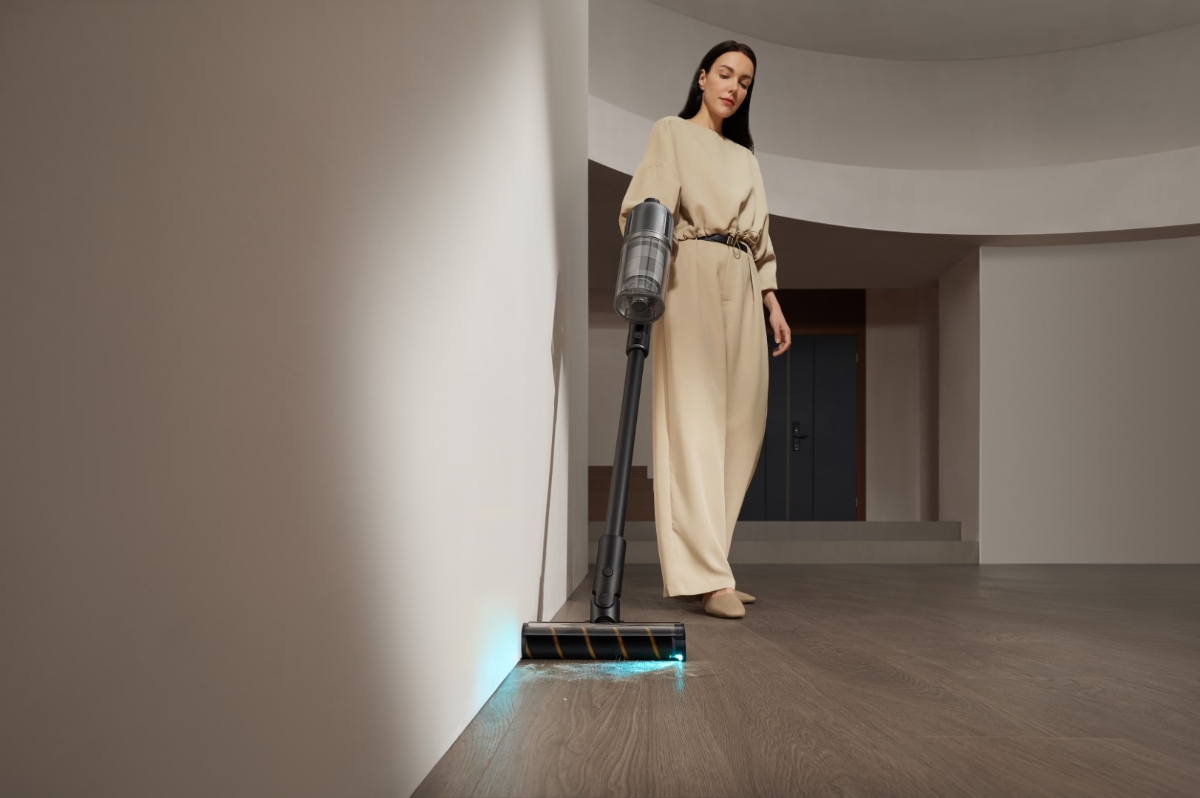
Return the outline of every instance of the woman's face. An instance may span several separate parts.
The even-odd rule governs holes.
[[[703,100],[711,116],[723,119],[730,117],[739,109],[744,100],[753,79],[754,65],[746,55],[736,50],[718,56],[710,71],[701,73],[700,84],[703,89]]]

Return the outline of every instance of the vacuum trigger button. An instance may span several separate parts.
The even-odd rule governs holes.
[[[605,567],[603,570],[603,575],[606,577],[611,577],[613,573],[612,567]]]

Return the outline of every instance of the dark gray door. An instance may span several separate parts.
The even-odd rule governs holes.
[[[767,424],[760,457],[739,516],[740,520],[853,520],[857,518],[857,335],[806,335],[793,337],[792,349],[782,357],[771,358]],[[775,346],[772,334],[768,334],[769,349]]]

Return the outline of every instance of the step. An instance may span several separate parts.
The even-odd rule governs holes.
[[[653,524],[654,512],[653,494],[645,494],[631,493],[627,499],[626,513],[627,523],[647,522]],[[603,526],[603,519],[606,517],[609,497],[607,493],[599,493],[591,492],[588,497],[588,518],[590,523],[599,523],[601,531],[597,535],[602,534]],[[652,531],[649,539],[653,539]]]
[[[589,479],[595,479],[607,482],[611,480],[613,469],[612,465],[590,465],[588,468],[588,475]],[[630,475],[631,479],[648,479],[648,466],[644,465],[630,465]]]
[[[740,522],[736,528],[728,560],[734,564],[979,564],[979,545],[977,541],[960,541],[960,522],[866,522],[851,521],[847,522]],[[653,522],[631,522],[626,523],[626,564],[655,564],[659,562]],[[604,522],[593,522],[589,524],[590,562],[595,562],[595,542],[604,532]]]
[[[733,541],[859,541],[959,541],[961,537],[961,522],[953,521],[745,521],[737,523]],[[655,523],[651,521],[626,521],[624,535],[628,541],[643,540],[655,542]],[[590,521],[589,526],[589,540],[594,541],[605,532],[605,521]]]
[[[730,547],[729,562],[733,564],[979,564],[979,543],[974,541],[900,541],[878,540],[824,541],[739,541],[735,539]],[[630,541],[627,545],[625,563],[630,564],[655,564],[659,562],[656,542],[650,541]],[[595,563],[594,545],[589,562]]]

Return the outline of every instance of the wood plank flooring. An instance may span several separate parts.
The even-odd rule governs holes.
[[[737,585],[760,598],[740,621],[711,618],[696,603],[662,598],[658,566],[628,566],[622,612],[627,620],[684,621],[689,658],[684,664],[521,662],[416,791],[416,796],[1200,796],[1200,566],[759,565],[736,566]],[[555,620],[584,619],[591,581],[587,579]]]

